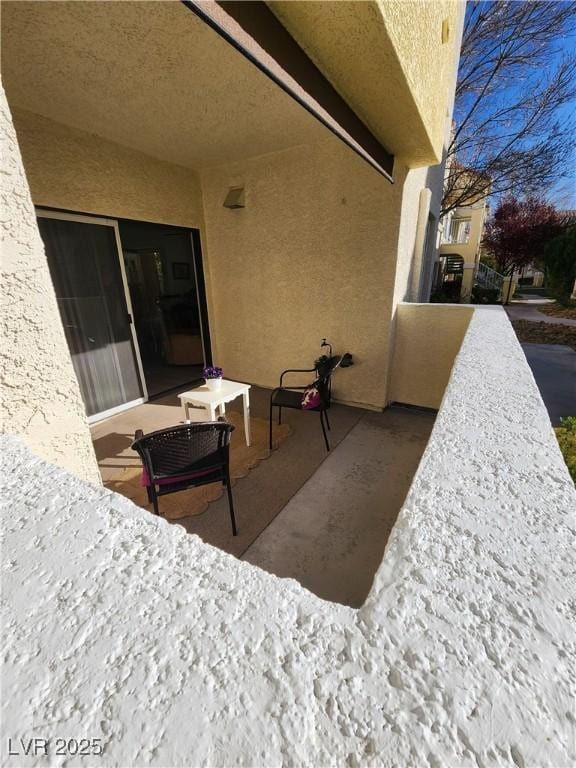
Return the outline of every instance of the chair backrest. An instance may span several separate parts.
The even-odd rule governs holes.
[[[193,470],[207,468],[224,468],[228,465],[230,439],[234,426],[225,422],[207,422],[181,425],[156,431],[140,437],[133,442],[132,448],[138,452],[151,482],[180,475]]]
[[[331,378],[336,369],[351,356],[347,353],[346,355],[324,356],[316,360],[315,364],[318,377],[315,383],[317,387],[324,404],[329,405],[331,398]]]

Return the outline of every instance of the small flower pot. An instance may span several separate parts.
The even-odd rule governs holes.
[[[206,386],[213,391],[217,391],[221,389],[222,383],[222,377],[217,378],[209,378],[205,379]]]

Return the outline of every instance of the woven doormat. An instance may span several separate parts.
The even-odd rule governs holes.
[[[251,417],[251,446],[247,447],[245,441],[243,415],[229,410],[227,420],[235,426],[230,446],[230,470],[233,487],[237,480],[245,476],[263,460],[268,458],[270,454],[268,446],[268,421]],[[210,503],[220,498],[224,491],[222,484],[216,483],[160,497],[159,502],[161,515],[171,520],[200,515],[206,511]],[[107,488],[130,499],[139,506],[148,509],[153,509],[148,501],[146,491],[140,484],[141,466],[126,466],[104,483]],[[273,444],[276,449],[290,434],[290,427],[286,424],[279,425],[275,424],[273,434]]]

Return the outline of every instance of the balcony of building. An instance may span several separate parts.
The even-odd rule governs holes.
[[[564,765],[572,760],[573,732],[569,662],[573,636],[569,588],[573,562],[576,495],[526,359],[502,308],[403,305],[399,309],[393,392],[406,401],[440,405],[432,431],[394,525],[367,597],[357,610],[317,598],[293,579],[285,580],[227,554],[106,489],[91,486],[37,458],[12,439],[4,440],[5,479],[3,592],[13,617],[4,626],[4,654],[12,663],[3,681],[5,731],[24,739],[38,727],[73,729],[77,717],[104,748],[108,764],[324,764],[333,761],[415,764]],[[339,512],[328,520],[314,557],[322,559],[344,511],[358,510],[363,480],[341,471],[348,456],[359,456],[358,471],[365,464],[364,437],[353,440],[354,429],[380,430],[370,415],[355,415],[353,426],[343,409],[335,420],[348,434],[283,509],[307,528],[311,488]],[[385,449],[382,443],[366,478],[371,485],[383,482],[378,502],[384,510],[388,502]],[[271,492],[253,474],[252,491],[268,506]],[[301,477],[311,472],[294,456],[291,462]],[[386,442],[393,445],[399,438],[389,427]],[[285,441],[285,458],[299,443]],[[317,433],[306,440],[312,457]],[[282,448],[267,463],[281,460]]]

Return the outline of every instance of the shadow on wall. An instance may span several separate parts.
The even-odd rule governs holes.
[[[390,401],[423,407],[439,409],[455,361],[474,311],[472,307],[464,305],[426,304],[407,304],[397,306],[396,331],[390,390]],[[430,327],[434,327],[434,333],[430,334]]]
[[[396,296],[397,300],[408,302],[425,302],[429,301],[433,278],[434,264],[437,251],[437,236],[442,197],[444,170],[444,163],[424,169],[413,169],[408,172],[403,182],[403,216],[404,228],[401,226],[398,244],[398,257],[396,283],[405,281],[400,294]],[[404,258],[410,263],[407,274],[403,276],[402,269]],[[418,213],[415,218],[408,215],[411,210]],[[414,190],[408,189],[412,183]]]

